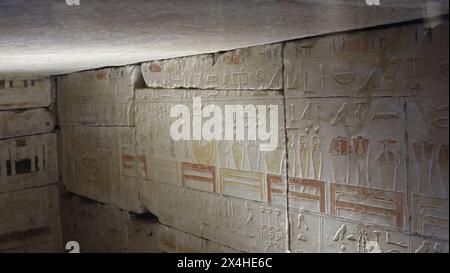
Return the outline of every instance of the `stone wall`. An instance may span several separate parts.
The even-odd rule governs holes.
[[[160,223],[157,242],[163,251],[176,252],[192,251],[303,252],[448,252],[448,20],[426,30],[420,23],[336,34],[224,52],[153,61],[137,66],[82,72],[58,77],[58,92],[61,133],[63,182],[68,191],[136,213],[148,211],[157,216]],[[201,97],[203,105],[215,104],[223,111],[226,105],[257,105],[278,108],[278,145],[269,150],[259,149],[263,143],[258,140],[230,141],[222,140],[200,141],[174,141],[170,136],[170,127],[175,118],[170,118],[170,108],[176,104],[184,104],[193,113],[193,97]],[[125,250],[122,241],[112,250]],[[141,88],[141,72],[147,88]],[[120,214],[116,223],[123,227]]]
[[[55,127],[54,92],[51,87],[51,79],[12,80],[8,79],[0,79],[0,252],[58,252],[62,250],[59,211],[59,191],[57,186],[58,178],[57,149],[57,138],[54,132]]]

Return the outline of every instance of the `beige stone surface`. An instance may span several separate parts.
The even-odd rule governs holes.
[[[126,66],[117,68],[108,68],[96,70],[74,73],[57,77],[58,95],[58,104],[59,122],[60,126],[77,125],[133,125],[134,120],[133,109],[134,89],[135,85],[139,85],[141,81],[141,74],[138,66]]]
[[[449,105],[448,96],[442,97],[407,98],[407,126],[409,157],[409,165],[411,186],[410,186],[412,198],[412,231],[424,235],[432,236],[449,239],[449,204],[448,147],[448,125]]]
[[[280,43],[268,45],[237,49],[223,53],[205,54],[150,62],[142,64],[142,70],[147,87],[160,88],[181,88],[216,89],[239,90],[259,90],[282,89],[282,45]]]
[[[12,80],[0,79],[0,110],[23,109],[28,108],[49,106],[51,102],[51,88],[50,79],[44,79],[18,80],[10,79]]]
[[[195,190],[184,187],[164,183],[141,180],[142,194],[146,195],[147,199],[145,205],[147,209],[158,217],[159,221],[163,224],[241,251],[256,252],[287,252],[287,232],[286,208],[270,205],[255,201],[223,196],[216,193]]]
[[[217,243],[213,241],[207,240],[202,238],[179,230],[168,226],[163,225],[159,225],[158,232],[158,244],[160,249],[165,252],[172,253],[235,253],[239,251],[223,245]]]
[[[136,171],[136,165],[134,131],[133,127],[61,127],[62,157],[61,161],[63,182],[67,191],[102,202],[113,204],[123,209],[136,212],[142,212],[142,208],[139,201],[138,194]]]
[[[5,192],[18,190],[50,184],[55,184],[58,180],[57,147],[55,133],[45,134],[25,137],[6,139],[8,140],[0,140],[0,193]]]
[[[325,36],[286,43],[284,55],[285,72],[284,76],[286,95],[290,97],[325,97],[346,96],[355,97],[428,95],[444,95],[448,93],[448,22],[441,24],[430,30],[424,29],[422,25],[416,24]]]
[[[407,199],[406,156],[403,100],[398,98],[373,98],[361,99],[339,98],[294,99],[290,97],[287,101],[287,119],[288,136],[290,197],[289,202],[290,207],[339,216],[350,219],[404,229],[407,215],[406,204]]]
[[[284,108],[282,99],[277,91],[233,91],[158,89],[137,89],[136,94],[136,130],[138,166],[138,173],[141,178],[203,191],[214,192],[229,196],[266,203],[272,202],[268,188],[269,178],[273,176],[280,181],[285,181],[286,173],[284,138],[282,125]],[[219,107],[224,115],[226,105],[258,105],[270,107],[278,107],[278,123],[280,127],[276,132],[279,141],[273,151],[265,151],[261,149],[262,145],[268,141],[252,140],[233,141],[229,140],[192,141],[186,140],[174,141],[170,135],[170,126],[177,118],[170,118],[171,107],[177,104],[182,104],[188,107],[194,116],[192,97],[201,97],[203,105],[213,104]],[[146,194],[141,192],[141,200],[145,204],[147,198]],[[286,188],[285,184],[278,187],[278,191],[285,192]],[[250,116],[246,115],[242,117],[245,124]],[[283,204],[283,196],[278,202]],[[246,128],[245,133],[250,129]]]
[[[61,241],[60,219],[59,214],[58,188],[54,185],[46,186],[0,194],[0,251],[3,251],[41,244]]]
[[[43,133],[47,133],[53,131],[55,124],[55,119],[52,113],[44,108],[35,109],[20,111],[4,111],[0,112],[0,139],[5,138],[16,137],[36,134]]]

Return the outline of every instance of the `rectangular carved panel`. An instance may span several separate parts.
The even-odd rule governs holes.
[[[0,193],[5,192],[18,190],[50,184],[55,184],[58,180],[57,152],[56,135],[54,134],[39,135],[9,139],[5,140],[0,140]]]
[[[331,184],[330,198],[331,204],[331,215],[350,219],[365,222],[401,229],[404,229],[405,215],[404,209],[405,205],[405,194],[397,192],[384,191],[352,186],[348,186],[336,184]]]

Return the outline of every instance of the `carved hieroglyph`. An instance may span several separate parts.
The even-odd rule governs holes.
[[[51,101],[51,86],[50,79],[24,80],[8,80],[0,79],[0,110],[21,109],[39,107],[46,107],[50,105]]]
[[[136,176],[137,162],[135,152],[134,129],[131,127],[62,127],[61,131],[62,147],[62,167],[63,181],[68,191],[102,202],[113,204],[123,209],[138,212],[142,211],[138,198],[137,180]]]
[[[378,226],[361,224],[363,223],[346,221],[334,218],[326,217],[322,217],[322,228],[323,228],[321,241],[322,243],[322,252],[340,253],[406,253],[411,251],[409,239],[409,235],[405,233],[402,233],[394,229],[383,228]]]
[[[403,104],[401,99],[387,98],[357,99],[325,98],[317,99],[287,99],[287,125],[289,137],[289,144],[290,176],[295,177],[322,180],[334,183],[397,191],[406,191],[405,164],[404,124]]]
[[[210,89],[245,90],[259,90],[282,89],[282,48],[281,44],[268,45],[245,48],[228,51],[224,53],[206,54],[150,62],[142,64],[142,70],[147,87],[160,88],[187,88]]]
[[[285,182],[285,158],[283,118],[283,106],[281,97],[277,91],[225,91],[203,90],[151,89],[136,89],[136,128],[138,167],[138,172],[141,178],[190,188],[202,191],[215,192],[244,199],[264,202],[268,201],[267,182],[267,174],[277,175]],[[201,97],[203,106],[214,104],[222,110],[222,120],[225,125],[225,105],[260,105],[265,106],[278,105],[278,145],[274,151],[260,151],[261,140],[242,140],[238,141],[224,140],[212,140],[208,141],[200,140],[184,140],[174,141],[170,134],[170,128],[173,122],[180,117],[170,118],[171,107],[180,104],[187,106],[191,115],[194,115],[192,97]],[[244,114],[244,123],[246,136],[249,128],[249,116]],[[286,191],[285,183],[277,190]],[[146,194],[141,194],[142,200],[146,199]],[[209,120],[203,117],[203,122]],[[191,120],[191,132],[193,125]],[[279,201],[285,205],[286,202]]]
[[[286,96],[319,97],[344,96],[358,97],[385,96],[425,95],[447,94],[448,86],[448,24],[444,24],[437,28],[447,29],[447,35],[443,30],[426,33],[420,25],[413,25],[332,35],[290,42],[286,43],[284,55],[285,72],[284,77]]]
[[[30,135],[34,134],[51,132],[54,128],[55,122],[53,115],[47,110],[43,108],[37,108],[39,109],[34,109],[17,112],[18,111],[4,111],[0,112],[0,139],[14,137]]]
[[[8,140],[0,140],[0,193],[5,192],[18,190],[31,187],[35,187],[50,184],[55,184],[58,180],[57,153],[56,134],[47,134],[24,137],[7,139]]]
[[[60,126],[88,124],[87,125],[134,125],[134,107],[133,103],[135,86],[140,86],[142,79],[139,66],[125,66],[127,67],[111,68],[69,74],[57,78],[58,90],[58,109]]]
[[[449,192],[449,164],[448,157],[449,104],[448,96],[443,97],[407,98],[407,104],[408,115],[407,118],[407,129],[409,144],[409,171],[411,184],[412,200],[412,208],[413,232],[448,239],[449,237],[449,208],[448,204]]]
[[[59,214],[59,193],[56,185],[47,186],[6,193],[0,193],[0,250],[6,250],[44,243],[51,242],[60,243],[61,237]]]
[[[146,195],[145,206],[156,215],[161,223],[209,240],[219,243],[238,250],[253,252],[285,252],[287,248],[287,228],[286,209],[278,206],[270,206],[259,202],[224,196],[214,193],[195,190],[175,185],[145,180],[140,181]]]

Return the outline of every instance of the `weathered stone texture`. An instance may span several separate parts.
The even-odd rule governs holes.
[[[147,219],[137,218],[126,211],[120,209],[113,205],[98,203],[98,202],[67,193],[62,196],[61,206],[64,213],[62,215],[62,228],[64,241],[75,241],[79,243],[81,253],[92,252],[160,252],[156,242],[156,231],[158,224],[154,218]]]
[[[53,131],[55,124],[55,120],[53,114],[44,108],[35,109],[20,111],[4,111],[0,112],[0,139],[5,138],[17,137],[42,133],[47,133]]]
[[[133,103],[134,95],[134,87],[140,84],[141,78],[140,70],[138,66],[128,66],[117,68],[107,68],[98,70],[75,73],[57,77],[59,123],[62,126],[75,125],[133,125],[134,119]]]
[[[0,194],[0,251],[48,243],[57,243],[61,242],[61,236],[59,212],[58,189],[55,185],[47,186]]]
[[[159,225],[158,232],[158,244],[160,249],[165,252],[172,253],[206,253],[204,252],[213,253],[235,253],[239,252],[239,251],[223,245],[217,243],[213,241],[207,240],[197,236],[163,225]]]
[[[50,105],[51,99],[51,84],[49,79],[25,80],[6,80],[0,79],[0,110],[22,109],[40,107],[46,107]]]
[[[61,127],[62,151],[62,158],[61,162],[62,166],[63,182],[69,192],[72,192],[101,202],[113,204],[123,209],[136,212],[142,212],[138,197],[138,190],[137,186],[134,129],[130,127]]]
[[[192,56],[150,62],[142,64],[142,70],[145,81],[148,87],[157,88],[186,88],[209,89],[246,90],[259,90],[282,89],[282,47],[280,43],[276,44],[260,46],[238,49],[221,53],[196,55]]]
[[[58,180],[57,152],[56,135],[53,133],[47,134],[0,140],[0,193],[3,192],[13,191],[50,184],[55,184]]]
[[[224,196],[219,194],[195,190],[184,187],[163,183],[142,180],[141,185],[143,189],[142,193],[147,196],[149,202],[144,204],[151,212],[158,216],[159,221],[163,224],[230,247],[241,251],[256,252],[287,252],[287,237],[286,233],[287,227],[286,212],[285,208],[266,204],[259,202]]]
[[[422,95],[448,95],[448,34],[446,34],[447,40],[441,39],[446,36],[440,28],[448,28],[448,23],[427,33],[423,32],[420,25],[412,25],[395,27],[325,36],[286,43],[284,54],[285,72],[284,76],[286,96],[291,97],[334,97],[339,96],[348,97],[399,96]]]

